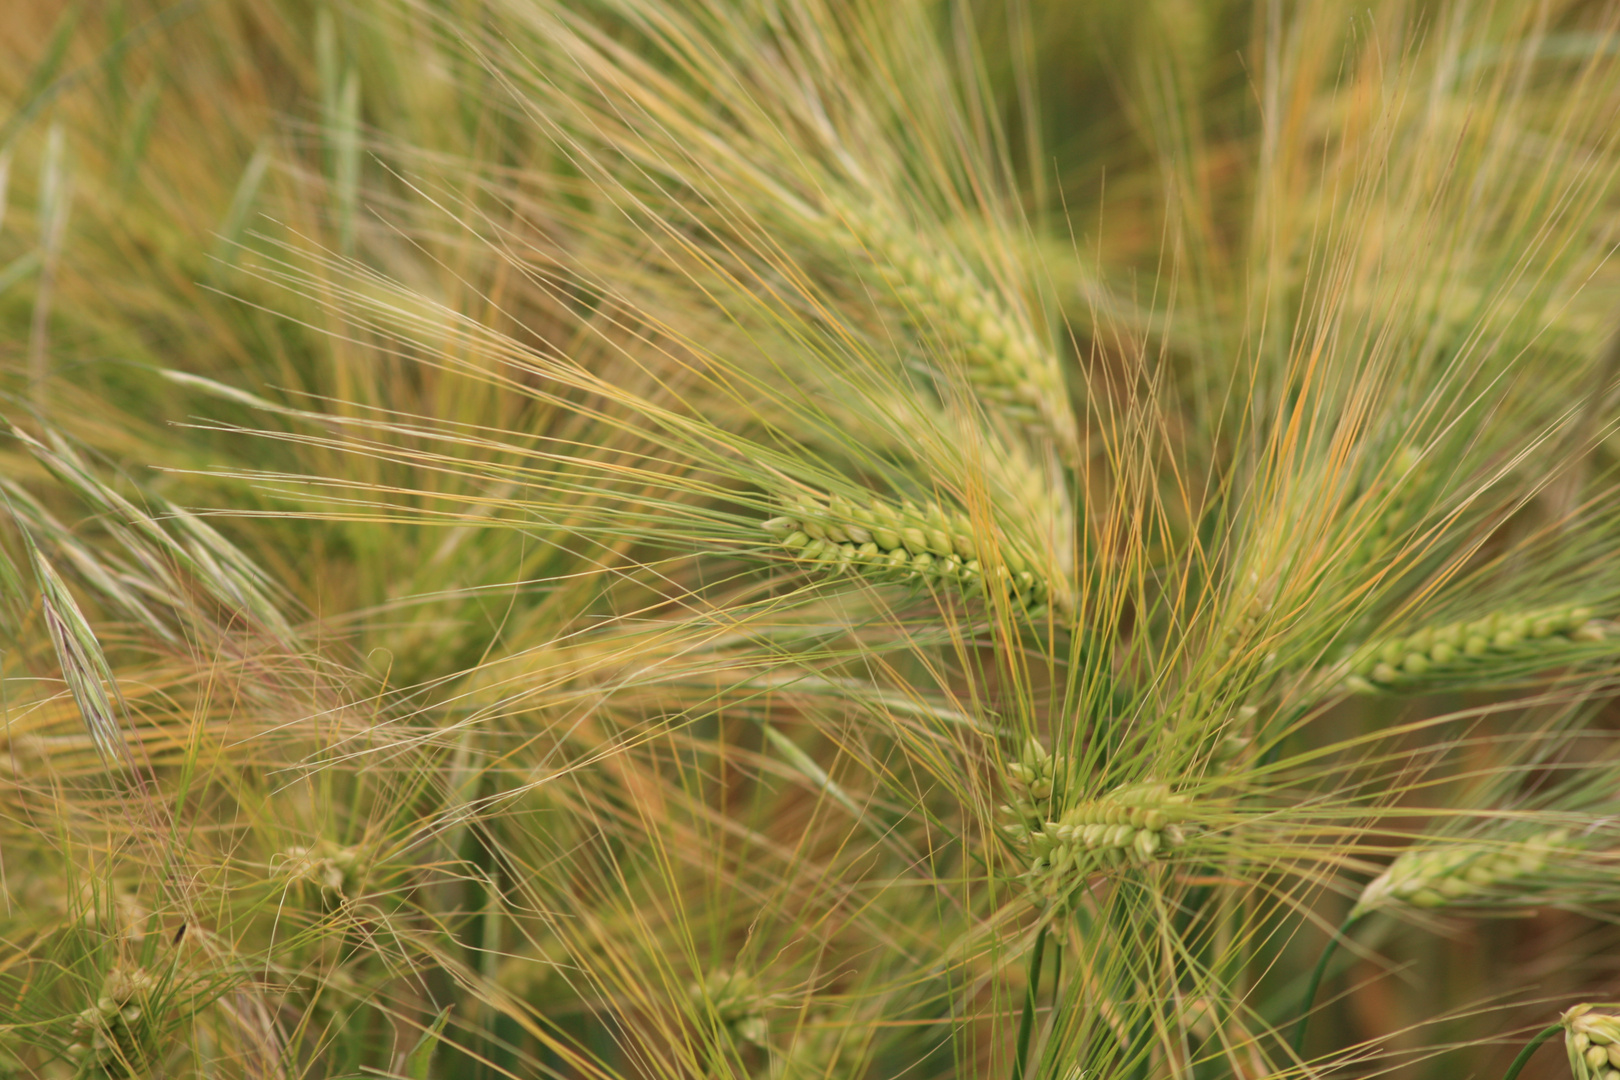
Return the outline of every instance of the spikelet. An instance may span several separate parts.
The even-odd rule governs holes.
[[[740,972],[728,969],[720,969],[710,973],[702,984],[693,983],[689,988],[689,995],[700,1012],[707,1010],[735,1041],[764,1047],[768,1044],[769,1029],[765,1014],[767,1001],[759,992],[752,979]]]
[[[1274,576],[1263,579],[1253,570],[1247,576],[1247,586],[1234,599],[1235,618],[1230,618],[1212,650],[1218,664],[1220,688],[1215,694],[1192,694],[1179,710],[1178,721],[1191,721],[1193,725],[1189,730],[1199,742],[1206,733],[1198,729],[1211,719],[1208,712],[1210,706],[1236,692],[1240,701],[1257,691],[1257,681],[1273,670],[1276,654],[1262,649],[1270,630],[1278,585]]]
[[[1560,828],[1539,834],[1521,842],[1508,844],[1460,844],[1404,851],[1384,872],[1367,884],[1351,914],[1352,919],[1394,903],[1432,909],[1482,899],[1519,897],[1527,899],[1527,888],[1535,885],[1546,865],[1548,856],[1568,844],[1569,832]]]
[[[1026,742],[1019,760],[1008,764],[1005,772],[1011,805],[1002,807],[1002,813],[1014,820],[1006,829],[1017,840],[1032,829],[1037,829],[1053,815],[1051,810],[1057,778],[1065,769],[1064,755],[1053,755],[1035,738]]]
[[[1263,580],[1252,570],[1248,576],[1248,588],[1240,606],[1238,618],[1227,633],[1224,655],[1228,662],[1239,660],[1252,648],[1254,643],[1261,635],[1271,614],[1277,587],[1274,579]]]
[[[1172,793],[1168,784],[1148,782],[1123,786],[1104,796],[1067,809],[1054,821],[1047,821],[1038,829],[1013,838],[1033,858],[1025,879],[1036,903],[1063,902],[1098,870],[1130,863],[1147,863],[1186,843],[1186,834],[1182,826],[1187,817],[1188,797]]]
[[[926,243],[899,213],[840,200],[834,211],[848,229],[840,232],[855,257],[867,260],[914,324],[938,338],[960,356],[976,395],[998,412],[1028,428],[1049,434],[1071,460],[1078,445],[1077,427],[1055,353],[1042,344],[1026,318],[958,261]]]
[[[1574,1080],[1620,1080],[1620,1017],[1607,1013],[1594,1013],[1591,1004],[1579,1004],[1562,1013],[1561,1022],[1565,1029],[1565,1044]]]
[[[997,589],[1031,613],[1051,607],[1065,614],[1073,607],[1064,588],[1055,588],[1038,570],[1038,564],[1015,543],[1002,537],[988,550],[982,550],[966,515],[948,513],[935,502],[922,509],[909,502],[898,509],[875,497],[861,506],[837,496],[823,502],[805,495],[792,505],[788,514],[765,521],[761,527],[803,563],[832,572],[856,570],[878,578],[952,584],[969,593]]]
[[[1342,668],[1342,688],[1352,692],[1423,690],[1442,685],[1487,685],[1573,661],[1613,645],[1605,623],[1593,618],[1590,608],[1562,607],[1530,612],[1494,614],[1478,620],[1454,623],[1362,645]]]
[[[1002,433],[982,432],[982,441],[978,436],[958,442],[945,452],[958,455],[934,466],[971,473],[983,480],[987,502],[997,523],[1005,527],[1016,523],[1018,539],[1025,549],[1048,554],[1059,573],[1067,575],[1073,567],[1074,512],[1062,470],[1050,455]],[[894,431],[923,430],[936,432],[953,429],[960,420],[930,405],[921,395],[889,394],[880,402],[886,425]]]
[[[333,907],[345,900],[354,900],[361,892],[369,867],[360,850],[354,846],[340,846],[329,841],[323,840],[312,846],[297,846],[287,849],[276,867],[277,873],[293,884],[312,883],[320,889],[323,900]]]
[[[1345,558],[1343,566],[1347,578],[1354,578],[1360,570],[1389,554],[1404,530],[1415,520],[1419,507],[1417,495],[1430,470],[1421,452],[1414,446],[1402,446],[1390,461],[1389,474],[1395,487],[1381,503],[1378,515],[1361,534]]]
[[[141,1075],[151,1066],[156,1056],[156,1028],[152,1014],[152,1001],[157,991],[157,980],[143,968],[128,969],[119,967],[111,970],[104,979],[95,1003],[78,1014],[73,1025],[77,1041],[69,1049],[70,1055],[79,1061],[81,1070],[113,1076]]]

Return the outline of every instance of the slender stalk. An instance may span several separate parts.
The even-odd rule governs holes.
[[[1052,991],[1051,996],[1056,1009],[1061,986],[1061,982],[1063,963],[1063,946],[1060,938],[1054,951],[1052,970]]]
[[[1017,1037],[1017,1050],[1013,1066],[1012,1080],[1024,1080],[1026,1061],[1033,1024],[1036,999],[1041,972],[1048,928],[1043,925],[1037,935],[1030,958],[1027,991]]]
[[[1539,1046],[1563,1029],[1563,1023],[1559,1022],[1552,1025],[1545,1029],[1528,1042],[1509,1066],[1502,1080],[1515,1080]]]
[[[1301,1004],[1300,1014],[1291,1042],[1295,1054],[1302,1054],[1304,1040],[1313,1003],[1330,961],[1343,937],[1360,916],[1352,913],[1335,931],[1324,948],[1313,970]]]

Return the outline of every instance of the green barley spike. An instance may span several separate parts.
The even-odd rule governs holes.
[[[1187,796],[1172,793],[1169,784],[1149,782],[1122,786],[1103,796],[1065,809],[1057,819],[1013,838],[1033,859],[1025,877],[1033,897],[1039,904],[1063,900],[1083,885],[1092,872],[1129,863],[1147,863],[1186,843]]]
[[[1620,1080],[1620,1016],[1592,1011],[1595,1006],[1582,1003],[1566,1011],[1560,1019],[1565,1029],[1566,1047],[1574,1080]]]
[[[69,1054],[78,1060],[82,1069],[109,1075],[138,1074],[155,1063],[158,1053],[152,1004],[159,985],[152,974],[141,968],[128,969],[120,967],[109,972],[102,984],[94,1004],[80,1012],[72,1025],[78,1041],[69,1047]]]
[[[1421,629],[1413,634],[1369,642],[1357,650],[1342,670],[1342,688],[1353,692],[1420,691],[1439,685],[1481,686],[1498,683],[1615,648],[1610,624],[1595,618],[1590,608],[1572,606],[1513,613],[1496,613],[1480,619]]]
[[[1344,565],[1347,576],[1354,577],[1356,573],[1371,564],[1380,561],[1390,554],[1406,529],[1412,525],[1421,511],[1422,504],[1417,497],[1419,490],[1426,482],[1432,468],[1418,447],[1408,445],[1400,448],[1389,465],[1388,480],[1394,484],[1393,491],[1381,503],[1378,516],[1359,538],[1346,557]]]
[[[1064,769],[1064,756],[1050,754],[1039,741],[1033,738],[1027,741],[1019,759],[1007,765],[1006,780],[1012,803],[1004,809],[1026,827],[1037,828],[1050,817],[1057,779]]]
[[[787,513],[764,522],[761,527],[803,564],[828,572],[858,571],[874,578],[955,585],[968,594],[996,589],[1030,612],[1053,605],[1065,613],[1070,605],[1066,596],[1036,572],[1036,563],[1010,541],[1001,537],[991,550],[982,551],[967,516],[948,512],[935,503],[922,508],[908,502],[899,508],[875,498],[858,505],[838,496],[823,500],[805,495],[789,506]]]
[[[967,377],[977,395],[997,411],[1031,429],[1049,433],[1069,457],[1078,445],[1078,432],[1057,358],[1028,325],[993,289],[985,287],[967,267],[936,251],[904,223],[902,214],[842,202],[835,211],[847,228],[846,238],[854,254],[871,262],[877,275],[915,323],[943,339],[963,361]]]
[[[1508,844],[1457,844],[1404,851],[1383,873],[1367,884],[1351,914],[1352,919],[1371,911],[1401,904],[1428,909],[1467,903],[1484,897],[1527,896],[1529,889],[1538,884],[1549,857],[1569,844],[1569,831],[1561,829],[1544,832],[1521,842]]]
[[[768,1023],[765,1016],[766,1000],[759,992],[753,980],[743,973],[727,969],[712,971],[702,984],[693,984],[688,990],[695,1004],[707,1007],[715,1018],[737,1042],[765,1046],[768,1042]]]

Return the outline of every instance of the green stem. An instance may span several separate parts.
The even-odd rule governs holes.
[[[1559,1022],[1552,1025],[1535,1036],[1521,1051],[1510,1065],[1502,1080],[1515,1080],[1525,1065],[1540,1045],[1563,1029],[1563,1023]]]
[[[1042,968],[1044,949],[1048,932],[1047,926],[1043,925],[1037,934],[1029,964],[1028,985],[1017,1037],[1017,1050],[1013,1066],[1012,1080],[1023,1080],[1031,1033],[1033,1026],[1036,999]]]
[[[1054,1008],[1058,1007],[1064,951],[1062,941],[1058,940],[1054,953],[1051,983],[1052,983],[1051,996],[1053,1000]]]
[[[1330,960],[1344,936],[1360,915],[1353,912],[1333,934],[1324,948],[1313,971],[1303,998],[1299,1018],[1292,1039],[1292,1046],[1296,1055],[1302,1054],[1304,1039],[1314,1001]]]

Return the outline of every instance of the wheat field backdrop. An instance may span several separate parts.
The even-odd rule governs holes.
[[[1620,1080],[1620,266],[1620,4],[1576,0],[2,0],[0,15],[0,1078],[1008,1080]]]

